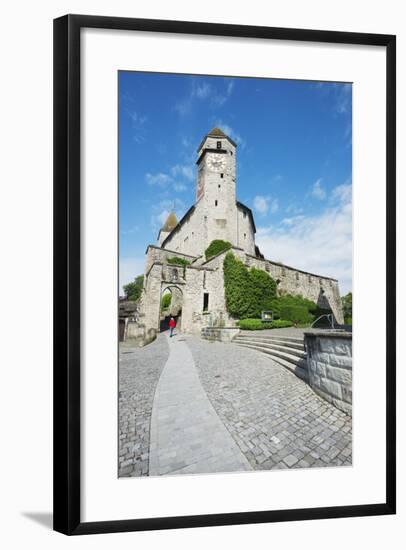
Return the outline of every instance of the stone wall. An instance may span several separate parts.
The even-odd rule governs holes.
[[[308,378],[309,384],[316,393],[321,396],[347,414],[352,416],[352,334],[345,332],[322,330],[324,331],[305,332],[305,347],[307,351],[307,360]]]
[[[137,322],[133,321],[128,321],[126,328],[126,341],[130,341],[134,343],[137,347],[142,347],[151,342],[156,338],[157,331],[153,329],[146,329],[145,325],[141,325]]]
[[[178,303],[182,302],[182,311],[181,330],[199,335],[201,329],[208,326],[235,326],[235,321],[226,311],[223,266],[226,251],[208,261],[191,256],[150,246],[147,252],[147,266],[144,281],[144,287],[141,299],[140,312],[142,316],[141,322],[149,328],[159,329],[161,293],[167,288],[176,287],[180,292]],[[233,247],[230,251],[249,267],[255,266],[268,272],[275,280],[279,281],[278,290],[302,295],[315,301],[321,307],[331,307],[338,321],[342,320],[342,312],[338,289],[337,281],[295,270],[266,260],[262,260],[247,254],[240,248]],[[185,267],[175,266],[167,263],[167,258],[177,254],[194,263]]]
[[[222,328],[212,327],[206,327],[201,330],[201,337],[206,340],[213,341],[218,341],[228,343],[232,341],[240,332],[240,329],[236,327],[226,327]]]
[[[237,246],[243,249],[248,254],[255,255],[255,236],[254,229],[252,225],[250,217],[245,209],[241,208],[237,208],[237,229],[238,235],[237,242]]]
[[[247,254],[246,263],[247,265],[266,270],[277,282],[278,286],[278,294],[287,293],[295,295],[300,294],[304,297],[313,301],[322,309],[331,309],[338,323],[340,324],[344,323],[343,313],[338,284],[336,279],[331,278],[306,272],[265,259],[260,259]]]

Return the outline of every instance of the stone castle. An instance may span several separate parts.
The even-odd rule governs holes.
[[[337,280],[307,272],[264,258],[255,242],[256,228],[252,210],[236,199],[236,143],[219,128],[214,128],[204,137],[197,150],[197,162],[196,200],[180,221],[172,211],[159,233],[157,244],[147,247],[143,292],[141,297],[139,323],[144,327],[144,333],[159,330],[161,296],[169,290],[172,294],[171,307],[174,313],[179,314],[178,327],[185,332],[200,334],[202,328],[209,326],[235,326],[235,320],[228,315],[225,302],[223,278],[223,263],[227,250],[206,261],[204,252],[211,242],[218,239],[230,242],[232,246],[231,251],[247,265],[265,270],[276,280],[279,293],[299,294],[316,302],[321,308],[332,311],[338,323],[343,323],[343,315]],[[184,266],[174,265],[167,260],[175,257],[187,260],[188,264]]]

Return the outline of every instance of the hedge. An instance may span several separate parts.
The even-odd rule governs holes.
[[[296,306],[305,307],[308,312],[314,315],[318,310],[316,303],[299,295],[285,294],[273,300],[272,304],[270,309],[272,309],[274,314],[274,318],[285,318],[281,313],[281,309],[286,306]]]
[[[230,249],[232,246],[231,242],[220,240],[213,240],[205,251],[205,256],[207,261],[208,260],[226,250]]]
[[[305,306],[292,305],[288,306],[284,306],[280,308],[280,314],[281,318],[290,321],[295,325],[300,324],[305,324],[311,321],[313,317]]]
[[[292,325],[294,324],[290,321],[281,319],[277,319],[272,321],[272,327],[270,328],[286,328],[294,326]]]
[[[292,322],[284,320],[275,320],[271,322],[265,322],[260,319],[252,318],[242,319],[238,322],[239,329],[240,328],[243,330],[261,330],[279,328],[284,328],[293,326]]]

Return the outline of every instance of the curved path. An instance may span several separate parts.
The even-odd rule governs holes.
[[[119,447],[119,476],[151,476],[175,474],[336,466],[349,466],[352,462],[352,419],[315,394],[309,386],[289,371],[258,351],[243,348],[235,344],[212,343],[190,335],[177,335],[171,339],[165,334],[160,334],[155,342],[143,348],[134,348],[128,345],[120,346]]]
[[[170,350],[169,357],[157,385],[153,405],[151,423],[150,448],[149,475],[201,473],[252,470],[251,466],[218,416],[210,402],[201,384],[192,355],[183,337],[175,336],[173,339],[168,337]]]

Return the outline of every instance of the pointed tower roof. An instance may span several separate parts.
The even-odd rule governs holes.
[[[207,135],[207,136],[216,137],[228,137],[220,128],[216,127],[214,127]]]
[[[237,143],[226,134],[219,127],[215,127],[210,131],[208,132],[201,142],[197,150],[199,152],[203,145],[205,141],[208,137],[226,139],[236,147],[237,147]]]
[[[176,226],[178,223],[177,216],[176,218],[176,213],[173,211],[171,211],[168,216],[164,224],[161,229],[161,231],[167,232],[171,232]]]

